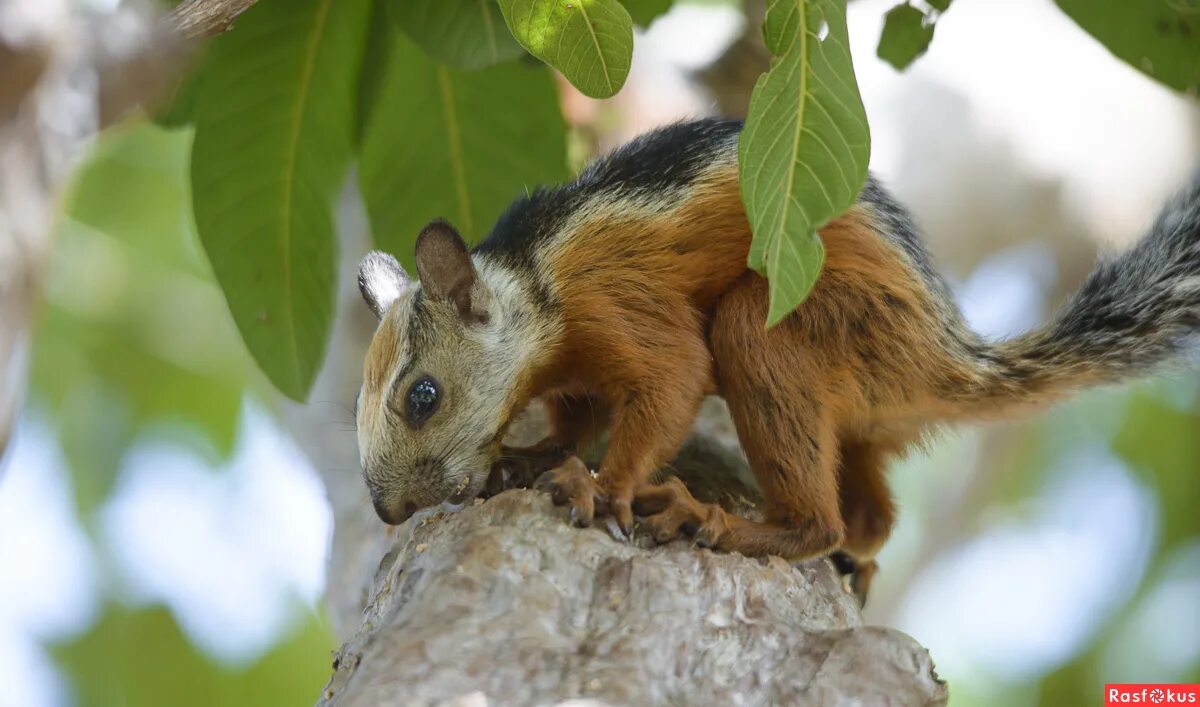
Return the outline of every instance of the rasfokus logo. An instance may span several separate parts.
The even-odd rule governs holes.
[[[1200,705],[1200,684],[1105,684],[1105,707],[1130,704],[1171,705],[1187,704]]]

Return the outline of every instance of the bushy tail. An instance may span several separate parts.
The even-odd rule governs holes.
[[[1052,322],[1040,329],[984,349],[984,391],[975,401],[1034,403],[1053,398],[1078,387],[1115,382],[1146,375],[1183,358],[1200,344],[1200,173],[1189,186],[1170,201],[1157,218],[1149,234],[1127,252],[1098,264],[1078,291]]]

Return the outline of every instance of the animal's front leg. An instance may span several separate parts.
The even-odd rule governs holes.
[[[653,472],[674,457],[690,429],[704,394],[713,387],[712,361],[700,319],[689,303],[668,298],[638,303],[634,289],[632,304],[623,304],[620,325],[604,329],[606,337],[593,349],[587,370],[590,388],[602,397],[611,413],[610,441],[595,480],[580,472],[582,462],[551,473],[546,485],[561,502],[570,504],[576,524],[590,525],[597,511],[611,513],[623,535],[631,537],[633,526],[632,500],[637,489],[646,484]]]
[[[570,505],[572,522],[581,526],[590,525],[597,513],[610,513],[626,537],[631,537],[633,525],[632,501],[637,490],[646,484],[653,472],[677,453],[690,427],[703,395],[706,379],[701,378],[690,385],[680,380],[634,388],[615,404],[611,440],[598,473],[594,478],[581,461],[574,457],[561,467],[549,472],[538,485],[551,492],[556,503]]]

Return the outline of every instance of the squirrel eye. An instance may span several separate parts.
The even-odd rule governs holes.
[[[405,401],[406,407],[406,417],[409,424],[414,427],[418,427],[430,417],[438,406],[440,391],[437,382],[430,377],[426,376],[415,381],[407,392]]]

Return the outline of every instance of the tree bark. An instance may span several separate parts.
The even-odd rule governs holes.
[[[696,549],[683,540],[659,547],[640,535],[631,543],[614,540],[604,528],[574,529],[545,496],[533,491],[515,489],[454,513],[427,510],[376,540],[373,548],[384,558],[351,594],[360,597],[359,625],[337,653],[320,705],[540,705],[587,697],[594,704],[941,705],[947,701],[947,687],[937,677],[926,649],[894,629],[863,626],[859,609],[829,561],[822,559],[794,565],[777,558],[757,559]],[[698,424],[698,431],[672,466],[697,494],[743,513],[752,513],[757,493],[742,483],[746,467],[732,442],[718,402],[712,402]]]

